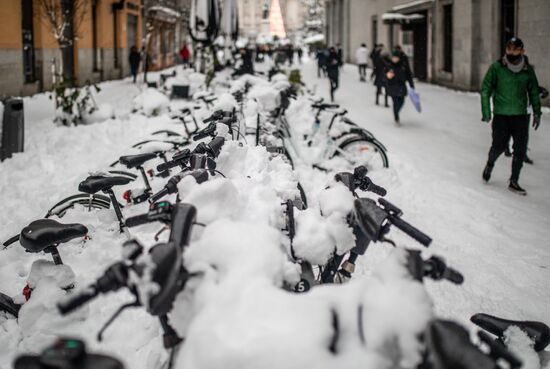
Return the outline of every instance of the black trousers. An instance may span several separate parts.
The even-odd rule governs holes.
[[[492,122],[492,144],[488,156],[488,165],[492,166],[507,147],[511,138],[513,139],[513,154],[511,180],[518,181],[527,150],[529,127],[529,115],[517,115],[511,116],[499,115],[495,115]]]
[[[330,90],[331,100],[334,101],[334,92],[338,89],[339,85],[339,77],[337,76],[329,76],[330,86]]]
[[[379,95],[383,93],[383,89],[384,91],[384,98],[386,108],[388,105],[388,96],[387,91],[384,90],[386,89],[380,86],[377,86],[376,89],[376,98],[375,102],[377,106],[379,103]]]
[[[405,101],[405,97],[403,96],[391,96],[391,97],[393,101],[393,109],[394,117],[395,121],[399,121],[399,113],[403,106]]]

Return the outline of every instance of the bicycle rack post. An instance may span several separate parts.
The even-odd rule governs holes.
[[[108,194],[116,214],[117,218],[119,222],[120,231],[123,232],[125,227],[124,220],[120,207],[120,206],[112,189],[113,188],[110,188],[103,191],[104,193]]]
[[[145,184],[146,190],[147,192],[151,191],[151,188],[146,174],[143,167],[141,166],[136,167],[138,168],[141,174]]]

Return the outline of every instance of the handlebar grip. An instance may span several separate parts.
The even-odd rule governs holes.
[[[216,128],[215,125],[213,126],[209,126],[202,130],[198,132],[193,136],[193,140],[196,141],[209,136],[214,132]]]
[[[130,217],[126,219],[125,223],[127,227],[133,227],[145,224],[150,222],[150,220],[147,213],[135,216]]]
[[[225,141],[224,137],[218,136],[217,136],[208,144],[213,152],[214,152],[216,158],[218,156]]]
[[[176,161],[172,161],[174,160],[159,164],[156,168],[157,171],[159,172],[163,172],[170,169],[178,166],[180,164]]]
[[[432,241],[432,239],[421,231],[416,228],[410,224],[398,217],[394,216],[389,218],[391,223],[399,229],[417,241],[424,246],[428,247]]]
[[[444,278],[455,284],[462,284],[464,281],[464,277],[461,273],[454,269],[449,267],[447,267],[443,274],[443,278]]]
[[[153,203],[157,201],[166,195],[169,194],[169,191],[166,187],[158,192],[152,195],[149,199],[149,203]]]
[[[369,186],[368,185],[367,190],[376,194],[383,197],[384,196],[387,194],[387,190],[386,189],[371,182]]]
[[[74,294],[69,296],[66,300],[59,302],[57,305],[59,311],[63,316],[69,313],[83,305],[97,296],[99,292],[93,285],[87,288]]]

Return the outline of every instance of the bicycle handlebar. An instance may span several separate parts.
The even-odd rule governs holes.
[[[146,214],[142,214],[135,216],[130,217],[125,220],[125,223],[127,227],[134,227],[145,224],[150,222],[150,221],[149,217],[147,212]]]
[[[400,217],[391,215],[388,219],[392,225],[393,225],[414,239],[424,246],[428,247],[432,241],[432,239],[421,231],[416,228],[407,222],[401,219]]]
[[[97,290],[93,284],[87,288],[79,292],[72,295],[67,299],[58,303],[57,306],[59,311],[63,316],[77,309],[99,295],[100,291]]]

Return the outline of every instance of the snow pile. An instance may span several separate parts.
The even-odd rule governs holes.
[[[349,190],[344,186],[340,184],[336,184],[335,186],[323,191],[319,197],[319,205],[305,210],[295,212],[296,220],[296,234],[293,245],[296,256],[317,265],[324,265],[335,251],[339,254],[343,254],[350,250],[355,244],[355,237],[352,229],[347,222],[347,216],[351,213],[354,198]]]
[[[280,102],[280,95],[278,90],[268,84],[264,83],[265,84],[258,84],[253,87],[248,94],[249,98],[254,99],[257,101],[260,108],[265,111],[273,111],[279,106]]]
[[[188,322],[185,332],[186,341],[176,360],[178,368],[293,368],[316,367],[382,368],[411,367],[420,361],[422,348],[417,338],[431,317],[431,303],[421,284],[412,280],[403,266],[403,253],[394,253],[369,281],[354,281],[342,286],[329,285],[316,288],[308,294],[297,295],[277,288],[286,262],[277,248],[277,233],[269,229],[231,221],[219,221],[208,226],[201,240],[191,246],[186,254],[186,266],[196,272],[202,272],[201,282],[196,284],[193,296],[184,297],[189,291],[184,292],[176,303],[173,321]],[[192,312],[195,316],[190,320],[180,315]],[[334,326],[334,319],[338,319],[338,326]]]
[[[170,102],[168,98],[163,94],[154,88],[146,88],[142,93],[135,97],[133,101],[134,105],[134,110],[140,111],[147,116],[157,116],[166,111],[168,107]]]
[[[88,124],[106,121],[106,120],[115,118],[115,112],[113,108],[110,104],[100,104],[97,109],[90,114],[84,114],[83,119],[86,124]]]

